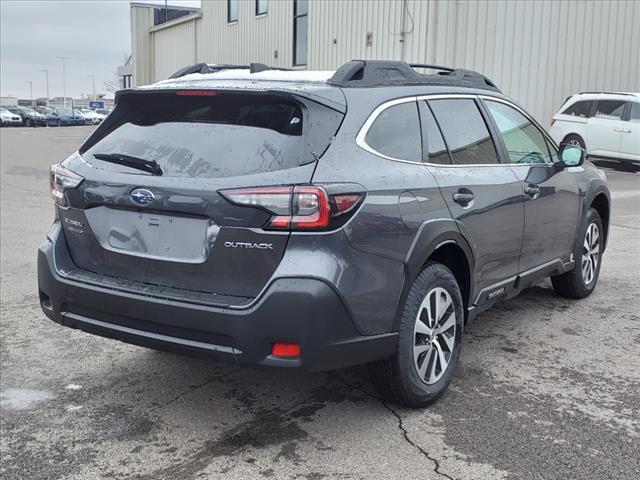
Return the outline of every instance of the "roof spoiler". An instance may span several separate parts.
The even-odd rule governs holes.
[[[198,63],[182,68],[173,74],[168,78],[173,79],[182,77],[186,75],[197,73],[204,74],[217,72],[225,70],[232,70],[236,69],[249,70],[251,74],[269,70],[276,70],[285,71],[291,69],[277,67],[273,67],[260,63],[251,63],[247,65],[221,64],[221,65],[202,63]]]

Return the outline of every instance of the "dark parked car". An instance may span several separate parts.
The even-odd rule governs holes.
[[[457,366],[465,324],[482,311],[549,277],[560,296],[584,298],[596,287],[609,227],[610,197],[604,173],[584,161],[583,152],[573,145],[560,149],[532,117],[478,72],[438,67],[438,74],[423,74],[403,62],[352,61],[328,76],[321,72],[279,72],[254,64],[242,71],[225,71],[223,66],[196,65],[157,85],[119,91],[116,108],[74,154],[51,169],[51,192],[57,205],[55,223],[38,253],[39,297],[44,314],[62,325],[148,347],[206,354],[244,364],[318,371],[368,363],[374,381],[384,396],[413,407],[429,405],[444,392]]]
[[[43,115],[30,108],[19,106],[8,106],[6,107],[2,107],[14,114],[20,116],[22,120],[22,126],[33,127],[31,126],[37,125],[42,126],[46,125],[46,117]]]
[[[55,108],[46,116],[47,126],[63,126],[86,125],[86,118],[76,111],[70,108]]]

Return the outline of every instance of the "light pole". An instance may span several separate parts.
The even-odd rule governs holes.
[[[50,97],[49,87],[49,83],[48,70],[46,69],[39,70],[45,73],[46,79],[46,86],[47,104],[48,104]]]
[[[95,75],[91,74],[90,75],[86,75],[86,76],[91,78],[92,80],[92,100],[94,101],[96,100],[95,83]]]
[[[35,110],[35,107],[33,97],[33,81],[30,80],[26,82],[30,85],[30,98],[32,106]]]
[[[56,57],[62,60],[63,76],[63,106],[66,107],[66,60],[70,59],[72,57],[58,56]]]

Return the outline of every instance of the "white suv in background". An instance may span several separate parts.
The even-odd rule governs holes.
[[[557,144],[566,143],[582,147],[589,156],[606,159],[625,160],[640,165],[640,93],[580,93],[568,98],[552,120],[549,132]]]

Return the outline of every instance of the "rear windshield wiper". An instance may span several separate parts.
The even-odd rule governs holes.
[[[117,164],[123,165],[128,167],[145,171],[155,175],[162,175],[163,171],[159,165],[155,160],[149,160],[124,154],[108,153],[95,153],[93,155],[96,159]]]

